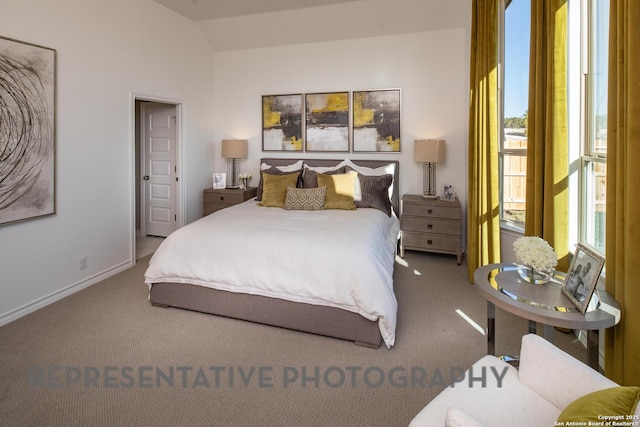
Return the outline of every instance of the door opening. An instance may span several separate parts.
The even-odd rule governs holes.
[[[179,198],[180,190],[179,163],[179,147],[180,137],[179,106],[171,103],[145,99],[135,99],[135,156],[134,165],[135,221],[135,260],[155,252],[161,241],[177,228],[181,217]]]

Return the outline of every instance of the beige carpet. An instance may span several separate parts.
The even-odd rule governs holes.
[[[486,302],[468,282],[466,266],[456,266],[455,257],[408,252],[403,262],[395,265],[395,284],[399,307],[396,346],[389,350],[358,347],[349,342],[182,310],[152,307],[147,300],[147,289],[142,277],[149,258],[140,259],[137,266],[0,328],[0,426],[255,426],[406,426],[416,413],[448,383],[450,374],[466,368],[486,353],[486,338],[458,313],[463,313],[483,328],[486,324]],[[497,353],[517,354],[521,336],[527,332],[527,322],[497,310]],[[586,352],[572,334],[556,333],[556,344],[584,361]]]

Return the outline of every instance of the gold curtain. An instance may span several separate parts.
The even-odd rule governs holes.
[[[640,385],[640,187],[640,76],[640,2],[636,0],[610,0],[610,6],[607,145],[606,261],[606,289],[620,305],[622,310],[621,321],[616,327],[605,331],[605,372],[612,380],[624,385]]]
[[[468,204],[468,265],[470,281],[473,282],[473,273],[478,267],[500,261],[499,183],[498,156],[498,115],[497,90],[498,72],[497,68],[498,54],[498,33],[499,29],[498,12],[498,0],[473,0],[472,11],[470,79],[469,139]]]
[[[531,29],[527,151],[525,235],[539,236],[544,239],[555,249],[559,259],[557,270],[567,271],[569,265],[568,248],[568,159],[567,106],[567,7],[566,0],[531,0]]]

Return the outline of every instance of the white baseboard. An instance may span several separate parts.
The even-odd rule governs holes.
[[[128,260],[82,280],[76,283],[38,299],[23,306],[0,315],[0,327],[15,320],[61,299],[110,277],[135,265],[135,262]]]

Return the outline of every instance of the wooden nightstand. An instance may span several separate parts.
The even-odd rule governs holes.
[[[400,256],[403,257],[405,249],[417,250],[457,255],[457,264],[461,265],[462,255],[462,219],[461,206],[459,200],[451,201],[425,198],[420,195],[404,195],[402,199],[401,220]]]
[[[203,195],[204,216],[208,215],[218,210],[238,204],[257,196],[257,188],[253,187],[249,187],[248,189],[212,189],[214,188],[205,189]]]

